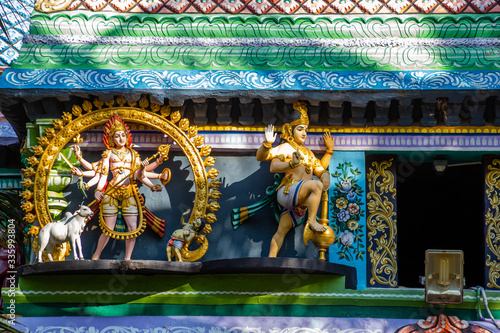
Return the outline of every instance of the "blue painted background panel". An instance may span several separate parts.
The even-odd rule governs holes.
[[[364,152],[340,152],[336,151],[330,163],[329,171],[331,175],[331,184],[329,192],[330,203],[329,212],[330,225],[334,230],[336,237],[334,244],[329,248],[329,261],[335,263],[351,266],[356,268],[358,281],[357,289],[366,289],[366,205],[365,156]]]

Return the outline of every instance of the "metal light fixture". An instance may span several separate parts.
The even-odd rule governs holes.
[[[439,175],[443,174],[448,165],[448,163],[447,159],[443,158],[435,158],[433,162],[434,168]]]
[[[427,250],[425,254],[425,298],[427,303],[444,304],[461,304],[463,299],[463,283],[464,279],[463,274],[464,256],[462,250]]]

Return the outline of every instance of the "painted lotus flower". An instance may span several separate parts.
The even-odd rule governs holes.
[[[348,228],[353,231],[354,230],[358,228],[358,221],[352,219],[347,222],[347,224]]]
[[[346,230],[340,235],[340,239],[342,244],[348,246],[352,245],[354,240],[354,235],[350,232]]]
[[[351,190],[352,191],[349,191],[347,195],[347,199],[352,202],[353,200],[354,202],[357,198],[357,194],[355,192]]]
[[[346,208],[347,204],[347,200],[344,198],[338,198],[336,201],[336,207],[340,209],[342,209]]]
[[[342,209],[337,215],[338,220],[342,222],[346,222],[350,218],[350,214],[345,210]]]
[[[342,181],[340,184],[340,191],[344,193],[346,193],[350,191],[352,187],[352,185],[350,181]]]
[[[354,203],[350,203],[348,206],[348,211],[351,215],[355,215],[358,214],[360,208],[358,204]]]

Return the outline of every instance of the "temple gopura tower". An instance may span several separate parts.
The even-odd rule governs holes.
[[[500,2],[496,0],[37,0],[17,60],[0,75],[1,110],[23,143],[23,205],[26,239],[32,251],[26,265],[16,268],[17,285],[3,288],[4,314],[16,316],[15,328],[40,332],[267,332],[271,333],[306,332],[500,332],[490,317],[500,318]],[[280,171],[303,168],[321,178],[326,168],[331,183],[318,210],[319,222],[330,227],[323,234],[300,225],[287,233],[277,258],[267,258],[277,225],[273,167],[282,162],[290,164]],[[85,221],[81,235],[84,260],[74,260],[78,246],[64,241],[53,249],[54,262],[37,261],[43,228],[61,219],[69,223],[81,204],[91,207],[95,216]],[[255,153],[260,149],[277,149],[280,138],[270,143],[264,131],[285,132],[289,123],[307,124],[308,131],[301,154],[318,158],[309,164],[279,154],[258,162]],[[99,180],[129,172],[141,178],[139,163],[149,158],[150,166],[144,184],[125,177],[131,186],[117,200],[115,213],[95,201],[95,193],[106,193]],[[330,241],[331,246],[316,246],[304,235],[308,232]],[[170,241],[170,236],[182,228],[186,244]],[[185,262],[167,261],[167,248],[174,256],[178,248]],[[125,131],[127,143],[112,143],[114,132]],[[105,237],[109,237],[99,260],[92,258]],[[97,180],[79,178],[73,168]],[[137,227],[131,228],[129,216],[137,216]],[[334,140],[333,152],[328,146],[327,132]],[[124,260],[131,246],[132,260]],[[288,137],[294,148],[299,139]],[[298,110],[302,120],[292,120]],[[110,227],[111,214],[118,222]]]

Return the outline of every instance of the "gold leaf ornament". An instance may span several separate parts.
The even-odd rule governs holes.
[[[199,136],[195,138],[193,142],[195,146],[197,146],[198,147],[203,145],[204,143],[204,136]]]
[[[32,211],[34,207],[33,203],[29,201],[25,201],[21,206],[21,209],[26,212],[28,212]]]
[[[219,175],[219,171],[217,169],[213,168],[211,168],[207,173],[208,178],[215,178]]]
[[[73,105],[72,110],[72,114],[76,117],[82,116],[81,115],[83,111],[82,108],[78,105]]]
[[[181,118],[181,115],[179,111],[177,111],[173,112],[170,116],[171,120],[173,123],[177,123]]]
[[[29,190],[23,190],[25,191],[21,192],[20,197],[21,197],[25,200],[30,200],[33,196],[33,192],[32,192]]]
[[[44,131],[46,137],[50,140],[52,140],[56,135],[54,128],[45,128]]]
[[[31,167],[27,167],[29,168],[22,169],[22,172],[25,177],[31,177],[35,175],[35,170]]]
[[[209,198],[213,200],[218,200],[221,196],[221,192],[217,190],[215,190],[210,193]]]
[[[205,156],[209,156],[211,152],[211,146],[206,145],[202,147],[200,151],[200,154],[205,157]]]
[[[91,102],[87,100],[86,100],[82,103],[82,107],[84,111],[88,113],[92,111],[93,107]]]
[[[43,136],[42,137],[38,137],[36,138],[38,142],[38,144],[44,147],[46,147],[49,143],[49,141],[47,137]]]
[[[188,136],[191,138],[195,137],[198,133],[198,131],[197,126],[190,126],[188,130]]]
[[[160,114],[165,118],[166,118],[170,115],[171,111],[171,107],[167,105],[168,106],[162,106],[160,110]]]
[[[39,160],[34,156],[32,156],[26,159],[27,163],[31,166],[35,166],[39,164]]]
[[[219,210],[220,209],[220,205],[217,202],[213,201],[208,204],[208,208],[211,212],[215,212]]]
[[[202,230],[203,233],[207,234],[212,232],[212,229],[210,224],[205,224],[204,228]]]
[[[213,158],[215,157],[209,156],[205,159],[204,164],[204,166],[207,167],[211,167],[215,164],[215,160],[217,159]]]
[[[67,124],[71,122],[72,120],[72,113],[67,112],[63,112],[62,119],[65,125],[66,124]]]
[[[143,110],[144,109],[148,108],[149,104],[149,100],[145,97],[144,97],[140,99],[139,104],[139,108],[140,106]]]
[[[40,145],[36,145],[32,147],[33,154],[38,156],[43,154],[44,150],[43,147],[39,146]]]
[[[121,95],[116,98],[116,102],[118,105],[118,106],[122,107],[127,103],[126,99],[122,96]]]
[[[26,214],[23,218],[23,220],[27,222],[28,223],[33,223],[35,221],[36,217],[34,214],[30,213]]]
[[[35,236],[37,236],[40,230],[40,227],[32,225],[31,225],[28,232],[28,235]]]
[[[53,122],[53,126],[55,130],[61,130],[64,126],[63,120],[59,119],[54,119]]]
[[[98,109],[101,109],[104,104],[105,103],[100,100],[98,99],[100,98],[95,98],[93,102],[94,106]]]
[[[209,213],[204,216],[205,221],[207,221],[209,223],[213,223],[217,220],[216,215],[212,213]]]
[[[156,103],[151,103],[151,107],[150,108],[152,112],[157,113],[160,109],[161,107],[162,106]]]
[[[20,182],[23,187],[27,188],[31,188],[33,185],[34,184],[31,178],[25,178],[24,180]]]
[[[221,181],[217,179],[213,179],[209,184],[209,188],[215,190],[219,188],[221,184]]]
[[[189,120],[185,118],[180,121],[179,126],[183,131],[187,131],[189,128]]]

